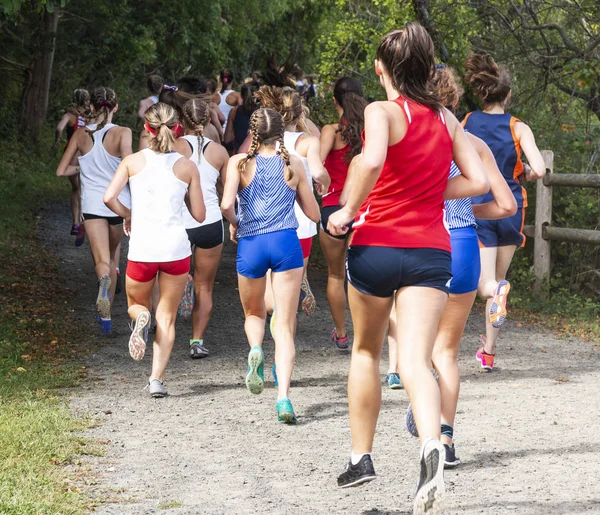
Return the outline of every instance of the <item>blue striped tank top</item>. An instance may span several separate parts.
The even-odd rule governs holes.
[[[469,227],[471,226],[476,227],[476,222],[472,207],[472,203],[471,198],[463,198],[461,199],[446,200],[445,202],[446,216],[449,228],[454,229]],[[450,171],[449,180],[461,174],[460,170],[452,160]]]
[[[270,233],[283,230],[298,228],[298,223],[294,211],[294,204],[296,197],[296,191],[289,187],[284,178],[284,163],[279,155],[267,158],[256,155],[256,170],[252,181],[244,188],[238,192],[239,203],[238,210],[238,225],[237,237],[240,238]]]

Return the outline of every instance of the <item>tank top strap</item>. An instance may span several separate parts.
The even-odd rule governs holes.
[[[284,131],[284,145],[289,152],[296,154],[295,147],[299,138],[305,134],[304,132],[298,132]]]

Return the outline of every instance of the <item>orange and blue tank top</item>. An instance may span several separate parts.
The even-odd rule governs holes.
[[[453,154],[453,141],[448,131],[443,113],[438,112],[403,97],[394,100],[402,110],[408,125],[404,138],[397,143],[388,147],[386,159],[379,177],[373,189],[359,210],[354,223],[351,245],[377,246],[396,248],[431,248],[451,251],[449,232],[445,219],[444,194],[447,185]]]
[[[522,150],[518,139],[515,134],[515,125],[519,119],[507,113],[503,114],[489,114],[478,110],[467,114],[463,121],[463,125],[467,131],[483,140],[490,148],[496,160],[498,167],[510,188],[517,202],[518,207],[527,207],[527,194],[519,179],[523,172],[524,168],[521,158]],[[490,192],[484,195],[473,197],[472,202],[478,204],[489,202],[493,200],[493,196]]]

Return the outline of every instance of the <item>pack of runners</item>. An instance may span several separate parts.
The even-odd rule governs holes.
[[[132,150],[132,130],[112,123],[119,107],[116,93],[111,88],[78,89],[56,130],[56,147],[65,128],[69,139],[56,173],[72,182],[72,229],[79,247],[87,234],[98,280],[97,309],[101,331],[112,331],[113,302],[118,284],[121,240],[129,236],[125,289],[131,321],[129,351],[133,359],[142,360],[147,345],[153,343],[152,368],[147,389],[154,398],[167,395],[163,379],[175,339],[177,311],[191,311],[190,357],[203,358],[210,354],[203,338],[213,310],[213,292],[228,223],[230,240],[237,244],[236,268],[249,348],[246,387],[254,395],[264,391],[264,342],[267,322],[276,345],[272,370],[278,393],[275,407],[278,421],[294,425],[298,419],[289,396],[294,366],[297,313],[313,314],[316,302],[306,272],[316,232],[328,268],[327,297],[332,318],[331,341],[340,352],[351,352],[348,392],[352,452],[345,471],[338,477],[338,487],[356,486],[376,479],[372,449],[381,401],[380,359],[386,335],[390,352],[386,387],[406,390],[410,403],[406,418],[407,430],[421,440],[419,479],[413,513],[440,513],[445,490],[442,470],[460,465],[452,437],[461,380],[457,362],[460,341],[476,295],[486,300],[486,325],[476,357],[485,371],[494,370],[497,334],[507,315],[508,269],[516,248],[524,246],[523,226],[527,197],[521,181],[541,179],[546,170],[530,127],[504,110],[511,94],[510,75],[489,56],[473,55],[466,61],[464,82],[481,101],[482,109],[468,113],[461,124],[453,114],[463,92],[454,69],[435,63],[434,44],[424,28],[413,22],[382,37],[374,63],[386,100],[368,102],[357,78],[341,77],[331,88],[338,120],[319,129],[311,120],[306,100],[316,94],[318,86],[301,82],[305,74],[274,66],[245,80],[238,94],[233,71],[223,69],[215,82],[186,76],[170,87],[156,74],[148,78],[149,96],[140,102],[138,114],[144,123],[137,153]],[[351,345],[346,317],[347,300],[352,314],[353,340]]]

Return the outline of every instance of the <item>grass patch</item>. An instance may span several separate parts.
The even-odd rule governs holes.
[[[171,500],[173,501],[169,501],[163,502],[158,505],[158,509],[165,510],[178,508],[183,507],[184,504],[181,502]]]
[[[90,452],[87,443],[75,433],[86,428],[89,422],[72,418],[60,389],[76,385],[85,371],[73,357],[78,336],[70,318],[68,307],[68,293],[60,287],[60,272],[58,259],[45,251],[37,237],[37,214],[43,205],[67,197],[70,190],[69,182],[55,177],[56,157],[48,150],[51,144],[50,135],[46,134],[37,146],[25,148],[16,141],[5,140],[0,143],[0,325],[0,459],[0,514],[79,514],[89,509],[90,501],[71,482],[65,466],[73,462],[77,455]]]

